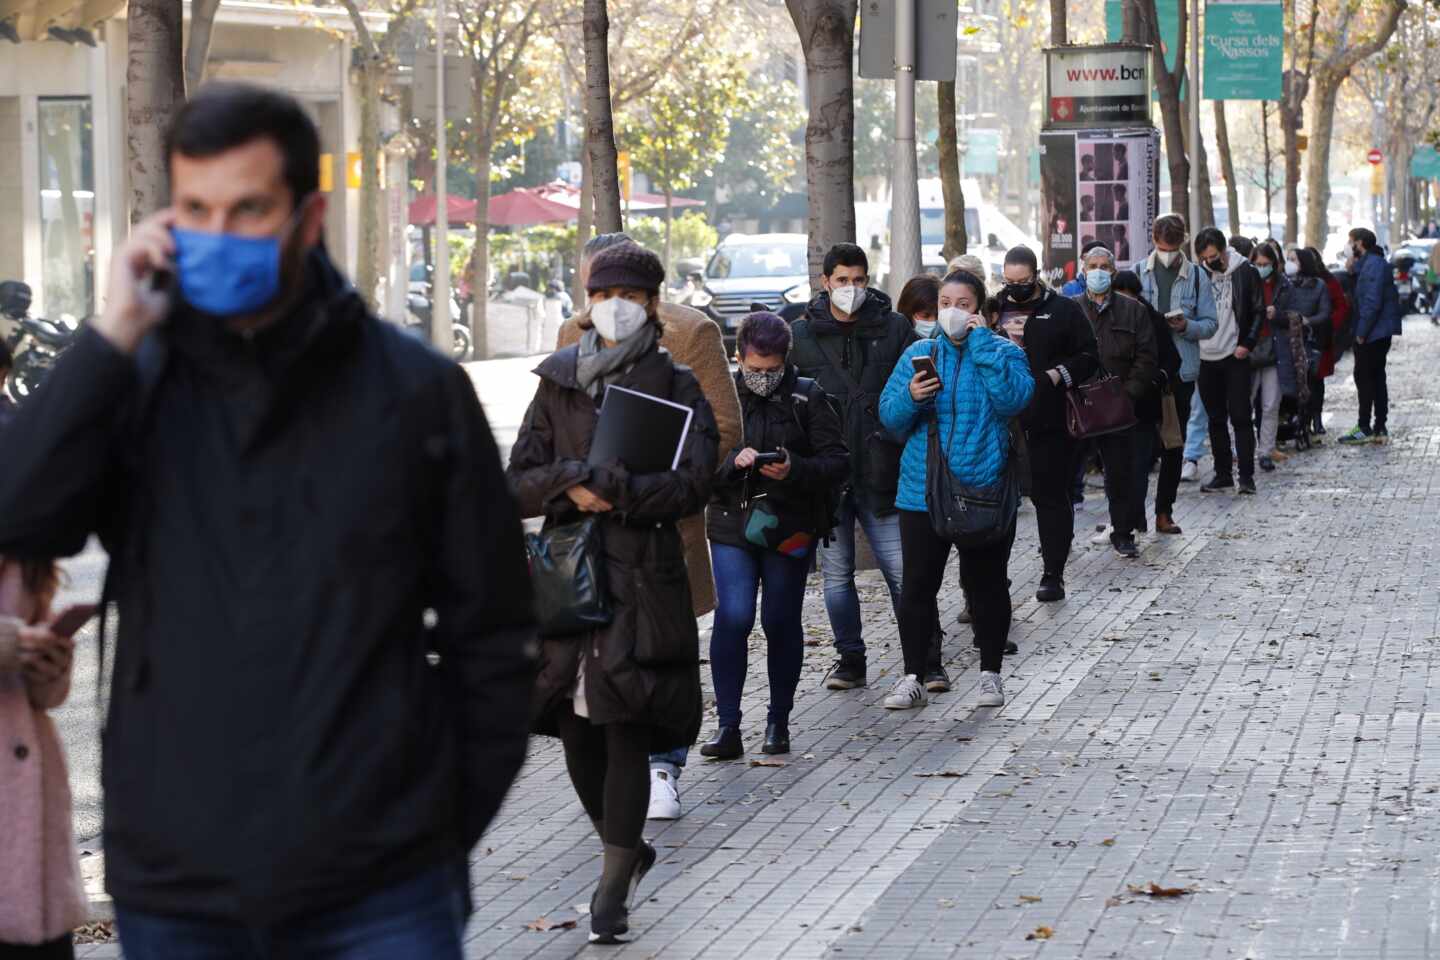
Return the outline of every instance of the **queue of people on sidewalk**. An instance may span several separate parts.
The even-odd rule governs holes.
[[[69,930],[82,914],[62,753],[48,714],[69,692],[74,632],[92,609],[53,611],[57,563],[99,534],[111,558],[100,603],[120,613],[104,747],[106,884],[129,960],[184,956],[459,956],[470,905],[467,857],[499,809],[534,733],[559,738],[574,792],[594,826],[602,860],[588,915],[592,941],[616,944],[628,933],[635,889],[657,861],[644,823],[682,815],[680,780],[704,719],[698,618],[713,611],[709,656],[719,724],[699,752],[717,760],[740,758],[749,637],[758,618],[765,637],[769,703],[760,751],[782,756],[807,735],[791,726],[805,643],[801,614],[807,577],[817,567],[838,658],[823,685],[836,692],[866,687],[871,677],[856,571],[858,526],[879,563],[901,640],[904,669],[880,700],[886,710],[916,709],[950,688],[939,603],[952,551],[979,661],[977,707],[1002,708],[1012,614],[1008,572],[1022,495],[1034,503],[1043,568],[1037,600],[1062,601],[1075,528],[1075,473],[1093,455],[1104,469],[1113,551],[1132,559],[1149,524],[1148,477],[1159,460],[1154,530],[1173,535],[1188,410],[1204,409],[1217,469],[1202,490],[1255,491],[1254,465],[1274,460],[1283,434],[1265,423],[1293,395],[1300,429],[1318,409],[1316,386],[1353,329],[1362,418],[1346,443],[1386,434],[1385,356],[1400,324],[1373,262],[1374,237],[1357,230],[1351,323],[1335,320],[1346,297],[1312,252],[1261,244],[1246,255],[1212,228],[1190,240],[1178,216],[1155,221],[1155,252],[1126,272],[1104,245],[1082,250],[1082,285],[1072,298],[1045,286],[1032,250],[1009,250],[996,290],[972,257],[940,277],[912,278],[893,309],[860,247],[840,243],[825,254],[820,289],[797,321],[755,312],[739,326],[733,375],[716,325],[699,312],[664,303],[661,259],[621,234],[595,238],[581,266],[589,301],[536,371],[540,381],[505,468],[468,377],[452,363],[376,318],[325,253],[318,131],[292,96],[244,84],[209,84],[188,100],[168,137],[172,206],[139,223],[111,265],[106,305],[0,435],[0,736],[0,805],[13,828],[0,833],[0,951],[8,956],[71,957]],[[613,458],[592,462],[603,403],[613,389],[649,395],[684,413],[687,425],[670,469],[633,470]],[[545,518],[527,537],[520,517]],[[101,657],[111,628],[101,613]]]

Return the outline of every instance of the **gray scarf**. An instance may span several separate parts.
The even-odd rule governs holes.
[[[658,332],[653,324],[648,324],[634,335],[610,348],[605,348],[597,331],[592,328],[586,331],[580,339],[576,375],[579,386],[593,398],[599,396],[607,384],[615,381],[632,367],[634,363],[653,349],[658,341]]]

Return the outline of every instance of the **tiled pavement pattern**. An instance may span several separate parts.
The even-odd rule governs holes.
[[[695,753],[682,780],[685,818],[646,830],[663,855],[632,915],[634,943],[622,948],[586,947],[582,914],[599,869],[599,845],[571,792],[556,743],[538,739],[521,780],[473,861],[476,914],[468,932],[471,957],[821,957],[1416,958],[1440,955],[1440,837],[1431,821],[1440,803],[1440,715],[1427,711],[1432,672],[1440,663],[1435,576],[1440,527],[1440,389],[1434,377],[1440,334],[1416,318],[1391,358],[1392,444],[1348,450],[1333,443],[1354,416],[1354,389],[1333,378],[1329,442],[1261,477],[1259,497],[1201,496],[1195,484],[1182,487],[1180,538],[1144,538],[1139,562],[1088,543],[1105,505],[1093,490],[1083,513],[1064,604],[1038,605],[1032,598],[1039,572],[1032,512],[1024,512],[1012,569],[1018,655],[1005,665],[1009,702],[1002,710],[973,710],[978,667],[967,627],[955,626],[945,652],[956,689],[916,712],[888,713],[878,706],[898,666],[899,643],[877,574],[865,574],[872,686],[844,694],[819,689],[833,656],[817,584],[806,602],[809,648],[785,766],[753,768],[764,719],[763,638],[753,637],[745,738],[755,754],[734,764],[703,763]],[[1190,892],[1175,899],[1152,899],[1130,891],[1153,883]],[[943,620],[952,624],[960,604],[958,589],[942,596]],[[525,926],[543,917],[580,926],[540,933]]]

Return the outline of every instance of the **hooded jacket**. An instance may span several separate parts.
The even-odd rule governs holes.
[[[102,759],[107,887],[116,902],[146,912],[268,925],[331,908],[464,858],[497,810],[526,753],[526,710],[533,674],[533,614],[520,526],[489,427],[465,371],[391,324],[379,321],[318,248],[310,255],[306,290],[287,316],[247,337],[180,306],[132,359],[87,327],[8,429],[0,481],[0,555],[73,556],[97,530],[111,558],[104,591],[119,607],[119,631]]]
[[[1208,273],[1214,295],[1218,324],[1216,332],[1199,343],[1201,361],[1220,361],[1232,356],[1239,345],[1253,351],[1260,335],[1265,312],[1261,277],[1244,256],[1232,248],[1226,247],[1226,268],[1222,274]]]
[[[793,343],[790,359],[802,376],[813,378],[839,405],[850,462],[848,482],[862,508],[882,515],[894,512],[900,465],[900,442],[886,431],[879,417],[879,397],[904,350],[917,339],[912,324],[892,309],[889,297],[881,291],[871,289],[852,322],[842,324],[833,318],[828,292],[821,292],[811,301],[805,316],[792,325]]]

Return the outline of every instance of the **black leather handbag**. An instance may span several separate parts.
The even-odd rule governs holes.
[[[1012,449],[1002,478],[995,484],[982,487],[965,486],[956,481],[939,437],[937,418],[933,413],[929,419],[927,449],[927,510],[936,535],[963,550],[991,545],[1008,537],[1018,512],[1020,489],[1016,467],[1016,458]]]
[[[583,633],[611,624],[613,612],[606,582],[601,522],[598,517],[588,517],[577,521],[545,528],[538,533],[527,534],[525,539],[540,636],[553,637]]]

